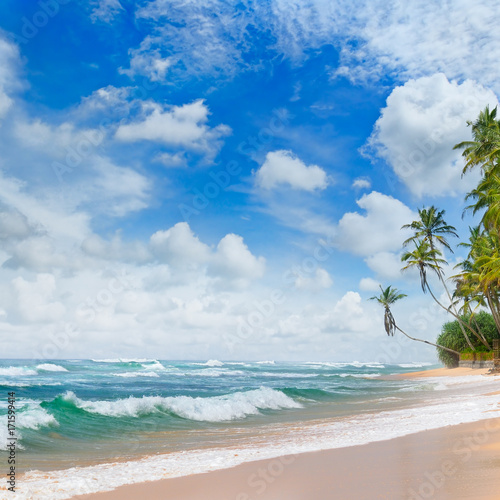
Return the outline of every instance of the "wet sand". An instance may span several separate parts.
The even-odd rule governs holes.
[[[247,463],[233,468],[208,473],[125,486],[110,492],[74,497],[83,500],[135,500],[142,497],[151,500],[329,500],[421,500],[430,498],[440,500],[498,500],[500,496],[500,417],[490,420],[422,432],[391,440],[346,448],[309,453]]]
[[[231,468],[207,473],[124,486],[113,491],[75,497],[84,500],[133,500],[144,497],[150,500],[327,500],[422,500],[430,498],[438,500],[500,500],[500,416],[489,420],[421,432],[390,440],[345,448],[315,452],[247,463]],[[443,368],[393,376],[408,379],[447,376],[487,375],[488,370],[463,368],[449,369]],[[497,410],[491,413],[500,412],[500,397]]]

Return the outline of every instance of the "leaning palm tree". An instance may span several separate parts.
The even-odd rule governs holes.
[[[396,330],[400,332],[408,338],[412,340],[424,343],[450,352],[456,355],[460,355],[460,353],[446,347],[424,340],[412,337],[405,332],[397,325],[390,308],[397,301],[407,296],[406,294],[400,293],[397,289],[390,286],[384,289],[380,284],[379,286],[382,293],[378,296],[373,296],[368,300],[376,300],[383,306],[385,311],[384,316],[384,325],[387,335],[394,336]]]
[[[413,268],[417,268],[420,274],[421,286],[424,293],[428,291],[436,303],[442,308],[454,316],[461,327],[464,336],[470,348],[476,350],[470,340],[465,328],[469,330],[484,344],[489,348],[480,335],[469,325],[462,320],[458,314],[452,311],[444,305],[440,301],[433,292],[429,284],[427,273],[429,271],[435,272],[438,277],[442,277],[442,270],[440,265],[447,262],[440,257],[442,253],[437,249],[432,249],[428,243],[424,240],[419,240],[415,242],[415,248],[412,252],[408,251],[402,255],[401,260],[407,264],[401,271],[406,271]],[[451,297],[449,301],[453,304]]]
[[[444,219],[445,210],[438,210],[433,204],[431,207],[418,209],[419,219],[403,226],[402,229],[414,229],[414,235],[406,240],[402,245],[405,246],[412,242],[419,248],[420,244],[420,240],[428,245],[428,248],[422,249],[426,254],[425,259],[428,263],[422,266],[422,260],[419,258],[417,263],[413,263],[419,268],[422,288],[425,294],[427,288],[435,301],[453,315],[458,320],[459,326],[470,348],[475,350],[467,335],[464,324],[459,317],[455,302],[447,286],[444,274],[441,267],[446,261],[440,258],[442,254],[437,248],[437,243],[453,252],[445,236],[458,237],[455,226],[448,225]],[[431,291],[426,278],[426,268],[430,268],[435,271],[446,293],[450,304],[449,308],[445,308],[437,299]],[[467,327],[473,331],[474,335],[480,336],[469,326]],[[407,253],[408,258],[412,253]],[[431,260],[434,265],[430,265]]]

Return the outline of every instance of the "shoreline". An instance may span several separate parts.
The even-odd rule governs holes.
[[[381,498],[399,500],[422,500],[430,497],[447,499],[456,498],[484,500],[498,500],[497,484],[500,473],[500,466],[494,462],[500,451],[500,416],[494,419],[443,427],[376,442],[334,449],[309,452],[244,463],[230,468],[204,473],[121,486],[111,491],[73,497],[83,500],[131,500],[143,495],[152,500],[170,498],[181,500],[274,500],[279,497],[288,500],[305,500],[311,497],[345,500],[353,500]],[[438,377],[461,377],[487,375],[488,369],[457,368],[453,369],[439,368],[391,376],[391,379],[408,380]],[[485,460],[493,465],[487,470],[481,467],[481,482],[477,478],[477,471]],[[353,470],[363,471],[357,475]],[[385,457],[381,465],[380,457]]]
[[[246,463],[230,468],[206,473],[123,486],[111,491],[73,497],[82,500],[131,500],[142,497],[154,500],[169,498],[180,500],[267,500],[306,500],[310,498],[341,500],[421,500],[425,498],[442,499],[498,500],[498,480],[500,469],[498,454],[500,450],[500,417],[487,420],[424,431],[388,440],[344,448],[304,453]]]
[[[45,498],[62,499],[73,498],[93,500],[137,498],[139,490],[149,498],[161,498],[170,497],[182,500],[200,499],[237,500],[266,499],[264,489],[256,495],[256,490],[263,479],[257,475],[243,481],[240,469],[251,475],[250,469],[258,466],[270,471],[273,485],[275,481],[274,473],[280,476],[303,462],[303,469],[310,472],[301,475],[299,468],[288,478],[292,484],[300,476],[299,484],[293,489],[299,491],[303,481],[305,489],[328,484],[328,474],[320,475],[325,459],[335,469],[343,467],[346,457],[365,447],[375,463],[380,462],[380,456],[395,455],[394,449],[405,450],[405,456],[413,454],[413,445],[409,444],[418,433],[424,442],[432,435],[426,433],[449,433],[447,429],[468,426],[477,426],[473,432],[484,432],[485,423],[491,419],[495,437],[493,444],[497,454],[500,450],[500,414],[489,413],[500,411],[497,380],[493,377],[482,377],[484,369],[436,369],[390,376],[402,380],[424,378],[460,377],[449,384],[463,386],[463,397],[470,398],[471,404],[463,406],[455,396],[445,405],[439,404],[420,406],[410,410],[390,410],[380,413],[360,414],[345,425],[340,421],[326,420],[313,428],[299,425],[290,429],[287,436],[277,441],[264,442],[248,449],[218,449],[168,455],[153,455],[138,461],[112,463],[81,469],[71,469],[57,473],[37,473],[27,480],[19,498],[39,498],[32,495],[43,483],[53,495]],[[235,491],[232,486],[213,497],[206,494],[212,480],[217,484],[235,484],[238,496],[226,496]],[[363,458],[354,454],[351,465],[363,478],[368,473]],[[293,492],[285,493],[273,490],[275,496],[268,499],[283,498],[287,500],[309,498],[303,490],[303,497],[290,496]],[[31,491],[30,480],[35,480],[39,487]],[[325,496],[315,498],[349,498],[345,493],[338,497]],[[196,496],[196,488],[201,488],[203,496]],[[468,375],[472,376],[472,385],[467,384]],[[392,469],[401,461],[396,458]],[[336,479],[341,482],[345,479],[340,476]],[[365,497],[352,496],[357,500]],[[382,469],[378,475],[385,476]]]

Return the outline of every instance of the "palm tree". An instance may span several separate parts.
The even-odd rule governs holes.
[[[500,152],[500,121],[496,119],[497,111],[496,107],[490,111],[487,105],[485,110],[480,112],[478,119],[474,122],[468,121],[467,125],[471,127],[473,141],[464,141],[454,146],[454,149],[463,149],[462,155],[466,160],[465,165],[463,170],[463,174],[475,167],[479,165],[484,175],[493,169],[497,165]]]
[[[469,325],[462,320],[457,313],[453,312],[447,307],[440,302],[433,292],[429,284],[427,277],[427,270],[434,271],[438,277],[442,277],[442,271],[440,264],[446,263],[445,259],[440,258],[441,252],[436,249],[432,249],[430,245],[424,240],[417,240],[413,251],[406,251],[400,259],[408,264],[401,271],[405,271],[413,268],[417,268],[420,274],[421,286],[424,293],[428,291],[436,303],[442,308],[453,315],[458,321],[468,345],[473,351],[475,349],[463,327],[467,328],[484,344],[485,342],[479,334]],[[449,301],[453,303],[451,297]]]
[[[426,240],[414,240],[415,248],[413,251],[407,251],[401,256],[401,260],[408,263],[402,270],[403,271],[416,267],[419,271],[421,282],[421,286],[424,293],[428,290],[434,298],[427,279],[427,270],[432,270],[439,276],[442,271],[440,265],[446,263],[445,259],[440,258],[441,252],[435,248],[433,249]]]
[[[452,252],[453,252],[445,236],[453,236],[458,237],[455,227],[447,224],[444,219],[445,210],[437,211],[439,210],[434,206],[427,208],[418,209],[420,219],[408,224],[402,226],[402,229],[413,229],[416,233],[412,236],[403,243],[403,247],[421,238],[429,244],[432,250],[436,247],[436,241]]]
[[[383,306],[385,311],[384,316],[384,325],[386,332],[389,336],[394,336],[395,331],[398,330],[409,339],[427,344],[435,347],[440,348],[460,356],[458,352],[440,345],[432,343],[428,341],[412,337],[405,332],[397,325],[390,309],[393,304],[399,300],[407,296],[405,293],[400,293],[397,289],[390,286],[384,289],[379,285],[381,292],[380,296],[373,296],[368,300],[376,300]]]
[[[418,267],[420,274],[422,288],[425,294],[427,288],[433,298],[441,307],[449,312],[458,320],[460,328],[470,348],[475,350],[465,330],[467,328],[485,344],[485,341],[473,328],[462,321],[456,308],[455,303],[445,281],[443,271],[439,264],[444,264],[447,262],[439,257],[443,256],[436,247],[436,243],[440,244],[444,247],[453,252],[445,236],[451,236],[458,237],[455,227],[447,224],[444,219],[445,210],[440,211],[433,205],[427,209],[423,208],[418,210],[420,219],[406,225],[402,226],[402,229],[413,229],[416,233],[412,236],[403,243],[403,247],[413,241],[417,247],[414,252],[408,252],[402,256],[402,260],[410,262],[403,270],[413,267]],[[449,309],[440,303],[433,293],[427,281],[426,274],[426,269],[431,269],[435,271],[446,293],[450,304]],[[420,240],[428,246],[421,246]]]

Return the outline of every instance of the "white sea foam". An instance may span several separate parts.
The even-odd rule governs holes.
[[[208,360],[204,365],[211,367],[220,367],[224,365],[224,363],[218,360]]]
[[[137,363],[141,363],[156,362],[158,361],[154,359],[142,358],[107,358],[103,359],[92,359],[91,361],[98,363],[130,363],[132,362]]]
[[[166,367],[161,364],[158,360],[153,360],[147,362],[141,363],[141,367],[142,366],[148,370],[162,371],[166,371],[167,369]]]
[[[35,430],[43,427],[60,425],[55,418],[55,417],[39,406],[39,402],[31,400],[26,400],[20,409],[19,406],[16,413],[16,430],[17,444],[18,448],[23,449],[22,442],[22,429],[31,429]],[[7,426],[5,425],[0,426],[0,450],[5,450],[7,445],[8,437]]]
[[[28,376],[37,375],[37,372],[35,370],[25,367],[16,367],[12,366],[10,367],[0,368],[0,376]]]
[[[17,413],[16,418],[17,426],[22,429],[39,429],[40,427],[53,426],[59,425],[54,416],[49,413],[43,408],[36,406],[38,407],[31,408],[26,411],[21,411]]]
[[[143,377],[153,377],[157,378],[159,377],[158,373],[157,373],[153,371],[136,371],[138,372],[134,372],[114,373],[112,374],[113,376],[126,378]]]
[[[36,369],[40,371],[61,372],[65,372],[69,371],[65,368],[59,365],[48,363],[44,364],[40,364],[36,366]]]
[[[54,500],[62,500],[81,494],[110,490],[122,485],[142,482],[146,476],[150,481],[207,472],[217,469],[232,467],[244,462],[273,458],[290,454],[351,446],[390,439],[426,430],[492,418],[490,410],[498,409],[498,397],[476,395],[464,405],[463,398],[454,398],[429,406],[380,412],[376,414],[360,415],[302,427],[299,432],[292,432],[285,426],[279,434],[274,427],[272,438],[266,443],[262,442],[262,435],[255,442],[250,439],[238,449],[221,447],[210,449],[192,450],[153,456],[142,460],[75,468],[52,472],[28,472],[21,483],[15,497],[19,500],[35,498],[50,498]],[[497,381],[490,381],[485,387],[495,388]]]
[[[420,363],[414,362],[416,363],[405,363],[399,364],[396,366],[403,368],[419,368],[423,367],[432,366],[432,363]]]
[[[317,377],[320,375],[318,374],[311,374],[283,372],[263,372],[259,373],[255,373],[255,376],[260,377],[266,377],[287,378],[312,378]]]
[[[369,368],[375,368],[380,369],[386,366],[382,364],[377,362],[361,362],[356,361],[352,362],[305,362],[304,365],[310,365],[320,367],[343,368],[349,367],[362,368],[366,367]]]
[[[267,365],[275,365],[275,361],[271,360],[267,361],[257,361],[256,364]]]
[[[260,409],[275,409],[299,408],[303,406],[280,391],[265,387],[259,389],[220,396],[202,398],[198,397],[183,396],[169,397],[151,396],[139,398],[133,397],[111,401],[88,401],[80,399],[72,392],[68,392],[63,396],[65,400],[88,412],[114,417],[136,417],[157,412],[170,412],[187,419],[198,421],[217,422],[234,420],[243,418],[249,415],[259,414]]]

